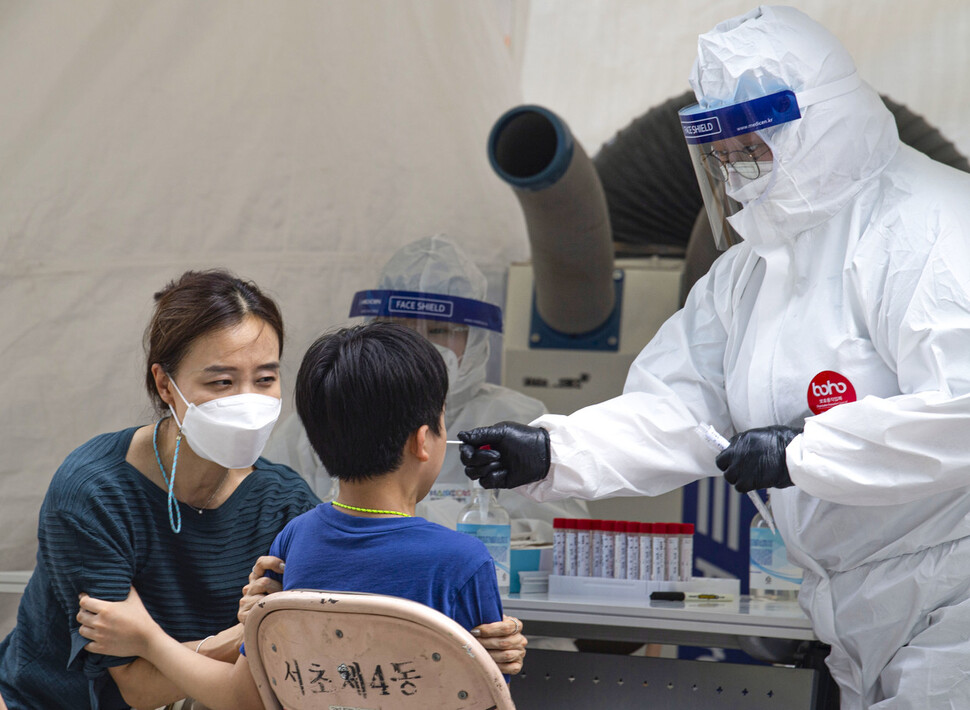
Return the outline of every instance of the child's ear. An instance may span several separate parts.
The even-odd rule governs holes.
[[[427,447],[427,442],[428,434],[430,430],[428,425],[423,425],[408,439],[408,444],[411,454],[418,460],[422,462],[428,461],[431,457]]]

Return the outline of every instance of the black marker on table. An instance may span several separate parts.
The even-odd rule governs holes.
[[[731,595],[712,593],[700,593],[677,591],[656,591],[651,593],[650,598],[653,601],[732,601],[735,597]]]

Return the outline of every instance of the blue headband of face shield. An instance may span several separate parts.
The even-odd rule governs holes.
[[[422,292],[387,290],[367,290],[357,292],[354,296],[349,316],[412,318],[443,321],[484,328],[502,333],[502,316],[501,309],[495,305],[476,300],[441,294],[433,294]]]
[[[715,109],[704,109],[697,104],[681,109],[679,113],[684,136],[689,145],[703,144],[777,126],[800,118],[801,114],[795,92],[786,90],[769,95]]]

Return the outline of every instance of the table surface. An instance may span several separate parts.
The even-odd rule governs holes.
[[[739,637],[757,637],[796,640],[816,640],[810,621],[796,602],[775,602],[756,600],[743,596],[734,601],[718,602],[675,602],[643,600],[602,600],[580,597],[551,597],[547,594],[510,594],[503,597],[504,612],[528,623],[530,634],[578,638],[607,638],[707,646],[723,643],[724,647],[739,647],[735,639]]]
[[[552,596],[545,594],[511,594],[502,596],[504,612],[529,623],[529,633],[561,637],[608,638],[707,645],[721,637],[726,646],[737,647],[730,639],[741,637],[756,637],[799,640],[816,640],[810,622],[796,602],[773,602],[751,599],[743,595],[734,601],[718,602],[675,602],[621,599],[607,600],[569,596]],[[0,592],[21,593],[30,575],[29,571],[0,572]]]

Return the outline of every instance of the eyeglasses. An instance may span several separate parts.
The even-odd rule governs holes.
[[[376,321],[393,323],[407,327],[417,331],[426,336],[437,336],[442,337],[467,334],[470,329],[467,325],[443,321],[436,321],[424,319],[405,318],[390,316],[383,316],[375,318]]]
[[[743,178],[750,180],[758,178],[761,174],[758,159],[771,152],[766,145],[760,144],[745,147],[739,150],[731,151],[724,151],[712,150],[702,156],[705,169],[716,179],[722,182],[726,182],[729,174],[728,169],[729,167]]]
[[[469,326],[464,325],[448,323],[440,324],[429,325],[427,328],[427,335],[447,336],[468,334],[469,330]]]

